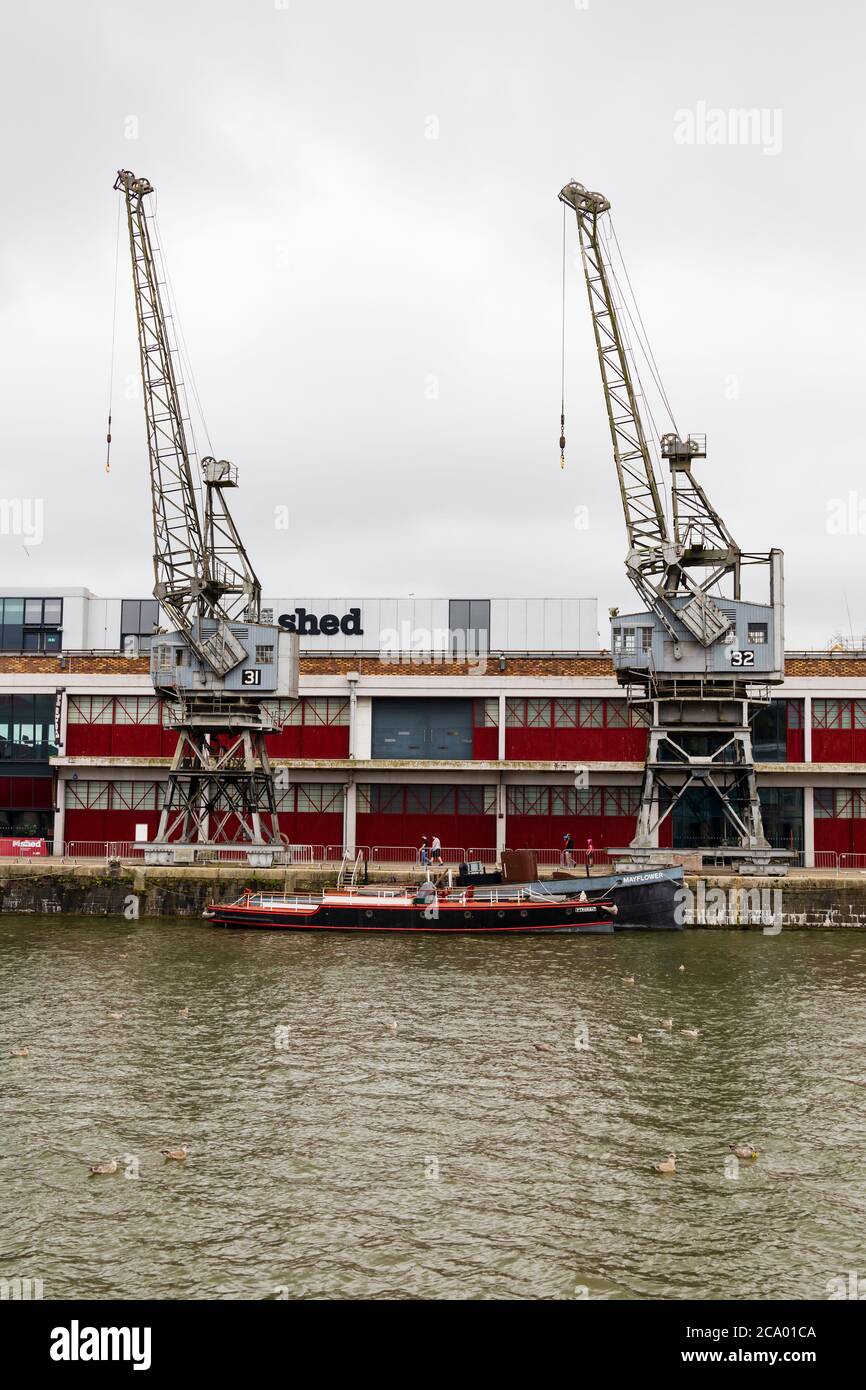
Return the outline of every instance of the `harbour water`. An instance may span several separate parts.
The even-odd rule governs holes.
[[[221,931],[200,922],[125,922],[53,916],[0,917],[1,1276],[43,1280],[44,1298],[666,1298],[827,1299],[833,1280],[866,1275],[866,1010],[866,936],[855,931],[691,932],[557,940],[381,939]],[[745,1141],[762,1150],[757,1161],[731,1163],[728,1146]],[[678,1153],[676,1176],[657,1176],[652,1168],[671,1148]],[[118,1158],[116,1175],[91,1177],[89,1163]],[[188,1143],[186,1163],[164,1161],[160,1149]],[[679,1027],[698,1027],[698,1039],[681,1037]]]

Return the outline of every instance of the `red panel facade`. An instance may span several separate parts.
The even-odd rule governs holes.
[[[569,698],[560,699],[510,698],[506,701],[506,723],[505,754],[509,760],[608,761],[643,761],[647,746],[647,730],[628,709],[626,700],[618,698]]]
[[[445,848],[496,848],[495,788],[489,787],[441,785],[359,784],[356,824],[356,842],[369,847],[419,847],[424,834],[430,840],[437,835]]]
[[[812,760],[816,762],[866,762],[866,699],[821,699],[813,699],[812,710]]]
[[[578,855],[587,848],[586,841],[591,838],[596,852],[608,846],[617,847],[628,845],[635,833],[636,817],[599,817],[567,816],[543,818],[532,816],[509,816],[506,825],[506,838],[508,848],[561,849],[564,836],[570,832]]]
[[[840,853],[866,853],[866,792],[850,789],[815,789],[814,798],[815,815],[814,824],[815,849],[833,851]]]

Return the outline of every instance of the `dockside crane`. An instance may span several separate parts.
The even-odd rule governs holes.
[[[754,764],[751,720],[784,676],[782,551],[743,553],[692,470],[695,461],[706,457],[705,435],[662,434],[659,450],[670,466],[669,511],[640,408],[644,398],[634,363],[626,306],[611,264],[610,201],[572,180],[558,196],[576,215],[580,248],[628,542],[626,571],[646,610],[612,617],[612,656],[618,680],[650,729],[633,852],[638,861],[650,859],[658,844],[659,828],[693,787],[704,788],[725,826],[724,840],[729,859],[743,869],[784,871],[786,855],[771,850],[764,832]],[[770,602],[756,603],[743,599],[742,581],[745,566],[763,567]]]
[[[193,469],[179,375],[179,359],[163,297],[165,284],[146,201],[155,190],[148,180],[120,170],[114,186],[124,197],[130,248],[149,461],[153,524],[154,593],[171,627],[153,636],[149,668],[155,691],[167,702],[169,724],[178,734],[156,838],[144,851],[148,863],[191,862],[228,843],[245,847],[253,864],[268,865],[284,845],[278,828],[275,786],[264,738],[280,726],[274,701],[298,695],[298,637],[262,620],[261,587],[231,514],[226,494],[238,485],[237,469],[229,460],[202,457],[198,484]]]

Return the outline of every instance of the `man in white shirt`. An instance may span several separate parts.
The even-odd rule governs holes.
[[[431,842],[430,853],[431,862],[441,864],[441,842],[438,835],[434,835]]]

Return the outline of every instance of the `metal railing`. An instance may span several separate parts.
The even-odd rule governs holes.
[[[342,876],[344,880],[352,876],[356,883],[366,864],[376,867],[423,869],[437,866],[431,863],[422,864],[419,847],[410,846],[353,846],[350,850],[341,845],[288,844],[277,847],[274,852],[274,867],[304,866],[320,868],[345,867]],[[154,848],[153,842],[86,840],[57,842],[36,836],[0,837],[0,861],[15,862],[50,859],[57,861],[144,863],[147,851]],[[791,867],[838,873],[866,873],[866,853],[816,850],[809,854],[801,850],[793,852],[789,861]],[[537,864],[543,868],[585,869],[588,852],[584,849],[535,848],[523,850],[535,855]],[[464,862],[479,862],[492,868],[498,863],[497,850],[489,847],[442,847],[441,866],[451,868]],[[202,848],[196,852],[196,863],[231,864],[248,864],[249,847],[241,844]],[[611,866],[615,860],[607,849],[593,849],[591,858],[594,868]],[[623,850],[614,857],[622,858]]]
[[[370,852],[370,862],[374,864],[378,863],[422,865],[421,852],[417,846],[373,846]],[[435,863],[454,865],[466,861],[466,852],[464,848],[442,846],[440,850],[440,860],[432,860],[432,852],[428,851],[428,861],[431,865]]]
[[[547,867],[576,868],[585,868],[590,851],[574,849],[568,851],[561,849],[550,848],[533,850],[539,865]],[[608,866],[613,862],[607,850],[594,848],[591,854],[593,866]]]

